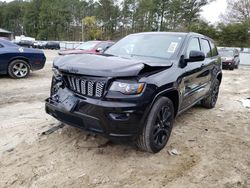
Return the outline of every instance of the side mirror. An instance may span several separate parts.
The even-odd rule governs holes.
[[[203,52],[199,51],[190,51],[189,58],[185,60],[187,61],[185,62],[193,62],[204,61],[205,59],[205,54]]]
[[[103,53],[105,51],[100,47],[96,49],[96,52]]]

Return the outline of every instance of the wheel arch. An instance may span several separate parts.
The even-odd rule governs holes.
[[[169,89],[165,91],[159,92],[154,99],[151,105],[150,109],[151,109],[155,102],[161,97],[166,97],[170,99],[173,103],[174,107],[175,117],[177,116],[179,109],[179,100],[180,102],[179,94],[178,90],[173,88],[174,89]]]
[[[18,57],[11,58],[8,63],[8,67],[10,63],[16,60],[22,60],[26,62],[26,64],[27,62],[30,67],[31,67],[30,63],[28,58],[21,56],[16,56]]]

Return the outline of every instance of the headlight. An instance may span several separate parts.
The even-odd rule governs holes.
[[[55,79],[57,80],[61,80],[62,76],[62,75],[58,69],[54,68],[52,68],[52,70],[54,74]]]
[[[143,91],[145,84],[146,83],[129,83],[114,81],[116,82],[113,82],[110,88],[110,91],[116,91],[120,92],[124,94],[131,95],[135,94],[139,94]]]

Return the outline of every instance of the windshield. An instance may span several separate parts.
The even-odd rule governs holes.
[[[104,53],[108,54],[123,57],[146,57],[153,58],[168,59],[172,57],[179,47],[183,38],[180,36],[171,35],[165,34],[140,34],[138,35],[130,35],[122,39],[115,44],[111,47]]]
[[[96,41],[90,41],[86,42],[82,44],[77,47],[76,48],[76,49],[81,50],[91,50],[99,43]]]
[[[219,54],[223,57],[233,57],[233,51],[227,50],[223,50],[225,51],[219,51]]]

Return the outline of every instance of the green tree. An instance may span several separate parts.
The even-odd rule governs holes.
[[[224,21],[228,23],[237,22],[243,22],[250,21],[250,1],[248,0],[227,0],[228,5],[227,10],[227,12],[222,17]]]
[[[207,36],[215,40],[218,40],[218,35],[219,33],[215,27],[204,21],[200,20],[200,21],[195,22],[190,25],[189,28],[190,31],[199,33]]]
[[[221,46],[234,47],[250,47],[250,36],[249,29],[250,29],[248,24],[244,22],[245,23],[234,23],[226,25],[224,24],[220,24],[218,27],[219,31],[219,43]]]
[[[37,37],[40,27],[39,29],[39,19],[36,18],[39,18],[40,9],[42,2],[42,0],[34,0],[30,2],[26,7],[23,20],[24,22],[25,34],[33,37]]]
[[[102,33],[100,29],[99,29],[97,25],[96,18],[93,16],[89,17],[85,17],[82,21],[83,21],[83,26],[84,34],[83,36],[84,40],[93,40],[100,39]]]

